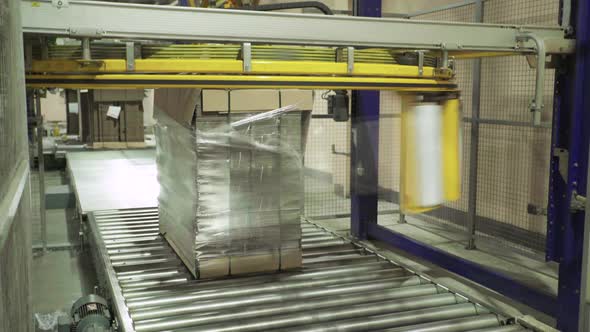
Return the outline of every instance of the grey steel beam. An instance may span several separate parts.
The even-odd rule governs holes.
[[[471,250],[476,249],[475,239],[476,235],[477,207],[477,187],[478,161],[479,139],[480,98],[481,92],[481,65],[482,59],[473,59],[472,78],[472,102],[471,109],[472,113],[471,122],[471,135],[469,165],[468,214],[468,224],[466,227],[468,241],[465,249]],[[484,13],[483,0],[479,0],[475,2],[474,16],[475,22],[482,22]]]
[[[590,200],[586,199],[585,209],[584,230],[582,250],[581,283],[578,330],[579,332],[586,331],[590,331]],[[586,194],[590,193],[590,181],[587,185]],[[590,176],[590,162],[588,164],[587,174]]]
[[[377,47],[440,50],[444,47],[449,51],[501,51],[521,53],[533,53],[535,44],[529,41],[517,46],[516,37],[524,32],[532,33],[544,40],[551,40],[549,52],[571,52],[571,41],[565,41],[562,27],[552,27],[462,23],[452,22],[419,21],[415,20],[313,15],[267,12],[204,9],[173,6],[160,6],[88,1],[69,1],[69,7],[57,8],[48,1],[25,0],[21,2],[23,33],[65,36],[77,38],[120,38],[143,39],[242,42],[286,44],[323,45],[354,47]]]
[[[37,124],[37,149],[38,171],[39,208],[40,220],[40,227],[42,250],[44,254],[47,250],[47,238],[46,215],[45,186],[45,169],[43,149],[44,126],[43,125],[43,116],[41,112],[40,91],[36,90],[35,93],[35,104]]]

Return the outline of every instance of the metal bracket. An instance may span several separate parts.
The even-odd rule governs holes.
[[[545,48],[547,54],[571,54],[575,52],[575,47],[576,39],[562,39],[548,38],[544,40]]]
[[[72,37],[102,37],[105,33],[105,31],[101,29],[91,28],[77,27],[79,28],[69,28],[67,32]]]
[[[59,9],[62,8],[69,7],[69,0],[52,0],[52,6],[53,6]]]
[[[535,43],[537,56],[537,61],[535,83],[535,94],[530,105],[530,111],[533,112],[533,123],[536,127],[541,124],[541,113],[544,108],[544,87],[545,79],[544,81],[546,54],[545,41],[534,34],[529,33],[525,33],[516,37],[516,42],[518,43],[531,40]]]
[[[586,202],[586,197],[578,194],[575,190],[572,193],[572,199],[570,205],[570,209],[573,211],[583,211],[585,210]]]
[[[461,45],[457,43],[441,43],[440,46],[442,50],[460,50],[463,48],[462,45]]]
[[[47,60],[49,57],[49,50],[48,46],[47,39],[46,37],[42,37],[40,38],[41,46],[41,59],[43,60]]]
[[[336,150],[335,144],[332,144],[331,146],[332,154],[335,155],[340,155],[349,157],[350,155],[350,153],[344,152],[340,152]]]
[[[126,70],[129,71],[134,71],[135,69],[135,46],[134,42],[126,42]]]
[[[417,50],[416,52],[418,56],[418,72],[419,76],[423,76],[424,70],[424,51],[422,50]]]
[[[553,152],[553,156],[558,158],[558,166],[559,172],[562,178],[565,182],[567,182],[568,176],[569,158],[569,154],[568,150],[561,148],[554,148]]]
[[[100,60],[95,60],[89,59],[91,60],[77,60],[78,65],[79,63],[80,68],[96,68],[96,69],[100,68],[104,65],[104,61]],[[88,91],[84,91],[82,92],[86,92]]]
[[[566,0],[562,2],[561,24],[564,29],[565,34],[570,36],[573,32],[573,26],[571,25],[572,1],[573,0]]]
[[[514,319],[515,323],[521,324],[522,325],[535,331],[544,332],[559,332],[559,330],[553,328],[537,320],[533,317],[529,315],[522,315],[524,316],[515,317]]]
[[[252,63],[251,65],[252,58],[252,54],[251,43],[243,43],[242,46],[242,50],[243,70],[245,72],[250,72],[252,69]]]
[[[533,203],[528,203],[527,206],[527,213],[531,215],[542,216],[547,216],[548,212],[546,207],[541,207],[537,205],[531,204]]]
[[[347,47],[347,74],[352,75],[354,68],[354,47]]]
[[[441,63],[440,67],[443,68],[449,68],[449,57],[447,49],[442,51],[441,59]]]
[[[33,48],[31,43],[29,42],[27,43],[25,43],[24,51],[25,55],[25,70],[29,71],[32,70],[33,56]]]
[[[88,38],[83,38],[82,41],[82,59],[86,61],[91,60],[91,52],[90,39]]]
[[[548,56],[545,62],[545,68],[548,69],[553,69],[558,68],[558,67],[562,61],[560,56],[554,55],[548,55]],[[538,64],[537,56],[536,56],[532,54],[526,54],[525,57],[529,66],[529,68],[534,69],[536,69]]]

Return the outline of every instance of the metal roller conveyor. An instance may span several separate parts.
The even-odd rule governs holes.
[[[174,252],[158,233],[157,209],[148,209],[100,211],[89,215],[90,236],[96,259],[96,263],[110,296],[121,331],[351,331],[460,331],[505,332],[526,331],[521,325],[507,325],[506,318],[401,267],[364,248],[311,223],[302,224],[303,268],[297,271],[211,280],[195,280]]]

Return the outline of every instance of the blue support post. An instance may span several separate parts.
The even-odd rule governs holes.
[[[582,254],[584,235],[584,211],[572,210],[571,205],[574,192],[586,197],[589,142],[590,113],[590,26],[587,21],[590,11],[590,0],[572,1],[572,9],[576,13],[575,22],[576,54],[565,61],[556,78],[556,94],[553,125],[551,174],[548,214],[547,259],[559,262],[558,305],[556,316],[558,330],[570,332],[578,331],[582,262]],[[560,163],[567,163],[567,174],[559,171]]]
[[[369,223],[377,223],[378,181],[379,123],[379,108],[380,102],[379,91],[352,91],[351,123],[351,158],[350,162],[351,210],[351,234],[358,239],[367,239],[367,227]],[[381,0],[358,0],[353,2],[353,12],[355,16],[381,17]]]

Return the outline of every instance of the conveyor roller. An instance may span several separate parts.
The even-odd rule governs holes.
[[[92,242],[99,261],[97,265],[103,274],[114,305],[121,330],[128,331],[375,331],[463,331],[502,332],[525,331],[520,325],[507,325],[504,317],[376,255],[372,252],[311,223],[303,223],[303,268],[297,271],[209,280],[194,280],[174,252],[158,233],[157,209],[138,209],[132,210],[95,212],[89,215]]]

